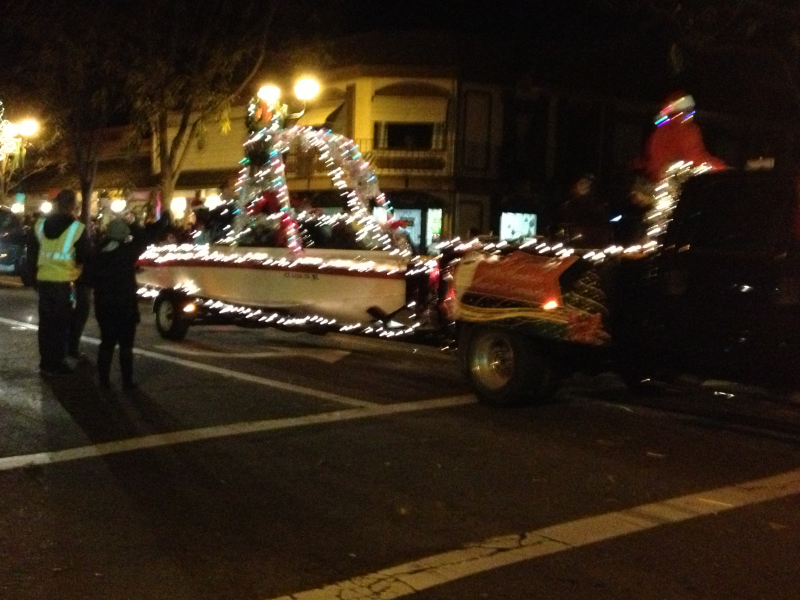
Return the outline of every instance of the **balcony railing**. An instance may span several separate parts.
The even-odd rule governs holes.
[[[431,150],[375,148],[373,139],[359,139],[355,140],[366,159],[378,175],[391,175],[412,176],[416,175],[435,176],[449,176],[453,174],[452,144],[442,149],[429,149]],[[292,147],[284,158],[287,176],[303,178],[326,175],[329,169],[318,159],[317,151],[302,152],[299,147]]]

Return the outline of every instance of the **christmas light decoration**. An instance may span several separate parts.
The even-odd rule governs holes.
[[[233,322],[248,323],[263,326],[272,326],[288,329],[304,330],[310,328],[342,333],[354,333],[367,336],[389,338],[412,336],[423,324],[418,322],[408,325],[393,321],[388,324],[380,323],[372,323],[365,325],[359,322],[343,324],[331,319],[318,315],[293,316],[284,312],[273,311],[239,305],[208,298],[193,297],[191,302],[183,307],[183,312],[201,320],[207,315],[224,317]],[[137,291],[138,296],[144,299],[157,298],[161,292],[160,288],[144,284]]]
[[[250,134],[245,144],[235,199],[219,205],[219,214],[228,217],[219,245],[170,245],[149,247],[140,259],[144,268],[178,267],[180,286],[176,287],[191,302],[182,309],[186,317],[201,323],[208,316],[222,316],[233,321],[292,329],[312,328],[390,338],[411,336],[432,322],[423,316],[430,306],[420,307],[410,296],[399,311],[367,322],[341,322],[319,314],[294,314],[284,311],[239,305],[216,298],[207,298],[192,278],[192,267],[218,266],[283,272],[288,278],[316,278],[325,275],[365,275],[379,279],[405,279],[408,290],[424,277],[436,304],[440,277],[449,277],[452,269],[471,260],[492,261],[517,250],[559,261],[580,258],[596,265],[612,257],[648,254],[657,250],[676,203],[680,186],[687,178],[711,169],[710,165],[680,161],[669,167],[663,180],[654,186],[653,207],[647,215],[647,238],[627,247],[612,245],[602,249],[582,250],[536,238],[517,246],[505,242],[483,242],[477,238],[466,241],[457,238],[437,245],[437,256],[412,256],[408,248],[398,247],[392,237],[390,216],[381,223],[370,210],[378,206],[391,216],[392,207],[378,187],[376,174],[354,141],[328,130],[286,125],[293,117],[279,100],[280,90],[264,87],[247,107],[247,122]],[[600,342],[604,335],[599,321],[603,306],[591,306],[591,298],[576,294],[565,294],[562,301],[549,296],[535,306],[494,306],[464,303],[460,297],[452,298],[452,314],[475,321],[505,319],[530,320]],[[344,212],[332,216],[293,210],[290,201],[284,157],[289,151],[314,152],[325,167],[334,187],[341,195]],[[308,232],[311,225],[326,227],[346,226],[353,233],[357,250],[340,256],[318,255],[305,250],[314,244]],[[285,243],[277,249],[258,245],[260,233],[274,234]],[[316,93],[314,85],[307,82],[296,91],[299,99]],[[142,297],[156,297],[160,291],[149,284],[139,289]],[[671,112],[655,123],[659,127],[677,116]]]
[[[688,178],[713,170],[713,166],[705,162],[695,166],[691,161],[677,161],[667,167],[664,178],[653,187],[653,203],[652,207],[645,216],[645,223],[647,227],[646,233],[648,240],[646,244],[649,249],[651,241],[658,243],[658,238],[665,232],[679,198],[680,188]]]

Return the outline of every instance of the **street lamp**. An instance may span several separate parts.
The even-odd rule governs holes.
[[[18,124],[10,122],[2,118],[4,110],[0,102],[0,199],[4,200],[12,183],[12,177],[14,173],[24,168],[26,149],[26,138],[35,134],[38,128],[38,123],[32,119],[27,119]]]
[[[294,89],[296,97],[304,102],[312,99],[319,93],[319,86],[318,82],[310,78],[303,78],[297,82]]]
[[[248,128],[252,134],[264,127],[277,126],[278,129],[283,129],[286,121],[299,119],[304,113],[306,108],[306,102],[316,96],[321,86],[312,78],[301,78],[296,84],[294,89],[296,98],[303,103],[302,109],[297,113],[288,114],[288,105],[280,102],[281,89],[274,85],[264,85],[257,91],[257,97],[252,100],[248,109]]]
[[[18,124],[10,124],[12,130],[15,130],[16,150],[11,156],[6,159],[13,157],[13,161],[11,167],[12,170],[19,170],[24,173],[27,144],[25,138],[35,135],[39,127],[37,121],[30,119],[26,119]],[[24,212],[24,192],[17,195],[22,197],[22,203],[16,202],[13,207],[21,207],[21,212]],[[21,185],[20,186],[20,192],[22,192]],[[7,176],[6,172],[3,177]]]
[[[24,170],[25,163],[26,145],[25,138],[35,135],[38,130],[38,122],[32,119],[27,119],[18,124],[12,124],[13,128],[15,129],[18,140],[17,150],[19,154],[19,168]]]
[[[257,94],[259,98],[265,101],[268,105],[273,106],[277,103],[280,97],[280,89],[273,85],[265,85],[260,88]]]
[[[38,130],[38,124],[35,120],[31,119],[26,119],[20,123],[17,127],[17,131],[19,136],[24,137],[29,137],[35,134]]]

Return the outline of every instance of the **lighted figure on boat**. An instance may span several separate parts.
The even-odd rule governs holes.
[[[644,167],[653,187],[653,196],[650,209],[645,216],[648,239],[658,239],[665,230],[676,204],[681,184],[689,177],[710,171],[714,171],[726,168],[725,162],[714,156],[706,149],[699,126],[694,122],[695,110],[695,102],[691,96],[682,92],[676,92],[667,98],[654,123],[656,128],[648,138],[644,160]]]

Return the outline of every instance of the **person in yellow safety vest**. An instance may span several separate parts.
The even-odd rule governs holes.
[[[72,369],[66,362],[72,324],[75,317],[75,284],[81,273],[82,265],[90,254],[89,239],[85,226],[76,219],[77,201],[76,193],[69,189],[62,189],[55,198],[55,212],[51,215],[41,219],[35,224],[31,260],[36,266],[36,285],[39,297],[38,309],[39,315],[38,339],[40,356],[40,372],[44,375],[62,375],[71,373]]]

